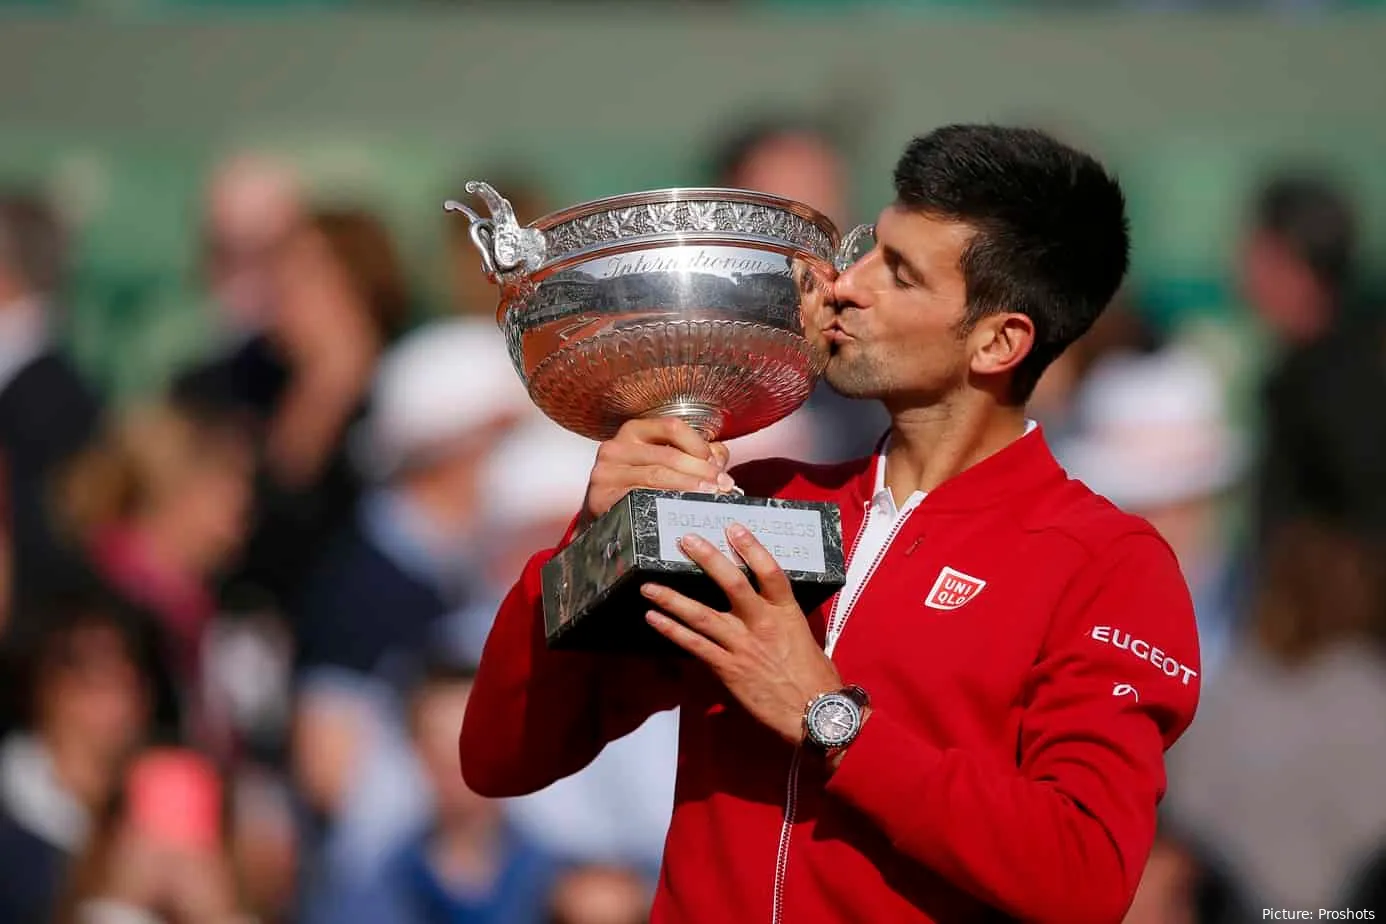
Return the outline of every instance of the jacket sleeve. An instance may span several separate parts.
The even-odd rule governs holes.
[[[967,751],[935,747],[883,710],[873,711],[828,781],[827,789],[869,816],[902,853],[927,866],[986,903],[1020,919],[1045,924],[1119,924],[1130,905],[1155,837],[1157,805],[1165,790],[1164,753],[1191,722],[1199,694],[1197,637],[1191,599],[1171,550],[1154,534],[1139,534],[1115,541],[1074,579],[1051,622],[1049,635],[1028,679],[1015,769]]]
[[[654,713],[672,708],[679,702],[679,662],[673,658],[549,650],[543,632],[541,567],[556,553],[552,549],[533,556],[502,604],[486,641],[464,718],[459,744],[462,775],[475,792],[494,799],[533,793],[588,766],[606,744],[635,730]]]

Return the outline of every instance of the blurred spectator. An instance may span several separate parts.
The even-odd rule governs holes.
[[[1227,420],[1223,383],[1205,360],[1188,347],[1172,346],[1152,354],[1118,353],[1096,363],[1075,397],[1072,417],[1075,431],[1068,440],[1056,441],[1056,454],[1071,474],[1127,511],[1147,518],[1172,546],[1193,595],[1199,630],[1201,672],[1204,680],[1217,669],[1234,642],[1238,614],[1237,575],[1226,523],[1226,501],[1245,471],[1248,448]]]
[[[201,276],[222,334],[229,337],[231,352],[245,348],[271,323],[276,303],[275,267],[281,248],[304,217],[305,203],[296,173],[287,165],[265,156],[248,153],[231,157],[217,166],[209,181],[203,204],[200,263]]]
[[[555,547],[580,511],[599,444],[559,426],[536,413],[498,444],[487,459],[482,477],[483,516],[488,539],[485,549],[484,572],[488,593],[471,622],[453,628],[465,635],[459,640],[467,652],[477,659],[501,597],[508,592],[530,557],[540,550]]]
[[[251,495],[252,451],[243,430],[231,419],[167,405],[138,409],[118,419],[110,434],[77,457],[62,481],[61,503],[67,520],[89,555],[98,582],[145,617],[159,654],[158,721],[172,733],[185,732],[210,743],[211,718],[198,700],[205,633],[217,610],[213,592],[216,577],[232,560],[244,538]]]
[[[296,904],[300,857],[294,806],[286,781],[261,769],[240,768],[231,783],[232,791],[230,847],[245,906],[258,924],[288,924],[296,919]]]
[[[58,341],[58,299],[67,274],[67,242],[56,216],[39,198],[21,193],[0,194],[0,452],[9,478],[10,518],[18,597],[38,596],[66,585],[76,561],[54,531],[45,483],[54,470],[86,444],[100,422],[101,406]]]
[[[634,732],[607,746],[587,767],[539,792],[506,803],[516,825],[549,851],[579,863],[600,862],[632,867],[651,880],[657,873],[673,805],[678,726],[676,711],[657,714]],[[598,444],[563,430],[551,422],[540,418],[505,440],[488,462],[485,485],[492,588],[485,603],[452,632],[463,632],[464,649],[478,656],[501,597],[510,589],[526,562],[536,551],[556,545],[581,508]]]
[[[87,849],[76,863],[71,886],[57,917],[58,924],[251,924],[243,914],[227,845],[226,815],[229,806],[223,783],[212,764],[192,751],[158,748],[141,753],[131,764],[118,791],[106,801]]]
[[[494,323],[499,302],[499,288],[485,276],[479,252],[470,237],[470,224],[462,215],[449,213],[445,215],[449,288],[453,312],[459,316],[476,318]],[[520,223],[527,224],[553,211],[548,193],[536,179],[511,167],[499,167],[495,169],[483,169],[460,180],[455,189],[448,190],[448,197],[464,202],[482,214],[488,214],[482,204],[465,192],[465,181],[473,180],[485,181],[510,202]]]
[[[369,213],[349,209],[316,211],[291,233],[275,262],[273,308],[262,344],[270,361],[246,367],[234,355],[188,374],[175,387],[175,393],[188,401],[247,411],[257,423],[263,458],[257,493],[256,525],[232,585],[265,593],[283,607],[297,595],[320,547],[350,516],[361,486],[346,452],[347,431],[363,413],[378,358],[408,323],[411,306],[403,270],[385,225]]]
[[[1386,538],[1386,481],[1379,476],[1386,468],[1386,414],[1362,412],[1362,400],[1386,393],[1386,320],[1378,305],[1360,303],[1357,291],[1357,213],[1351,201],[1326,181],[1311,177],[1286,176],[1271,181],[1257,196],[1239,264],[1240,285],[1248,302],[1280,343],[1280,353],[1264,386],[1264,444],[1261,461],[1257,522],[1262,543],[1268,542],[1278,528],[1301,517],[1329,518],[1363,534]]]
[[[121,619],[83,599],[52,606],[23,647],[25,702],[23,727],[0,743],[0,922],[36,922],[50,920],[70,861],[85,848],[94,813],[111,795],[123,760],[147,732],[147,691],[136,645]]]
[[[1220,863],[1181,832],[1172,829],[1162,822],[1132,905],[1122,924],[1243,924],[1254,919],[1252,909]]]
[[[850,216],[850,168],[839,149],[838,143],[826,127],[808,119],[776,118],[743,121],[736,130],[722,140],[712,156],[712,175],[730,187],[759,191],[798,201],[821,212],[845,232]]]
[[[1353,883],[1343,904],[1344,907],[1356,909],[1371,909],[1378,913],[1378,921],[1386,910],[1386,841],[1379,850],[1373,854],[1353,878]]]
[[[411,696],[408,719],[413,749],[423,769],[433,813],[430,823],[376,869],[359,877],[334,882],[310,901],[305,918],[311,924],[522,924],[542,924],[544,906],[554,872],[553,861],[506,824],[501,805],[472,793],[461,777],[456,739],[471,687],[472,670],[435,660],[427,667]]]
[[[1386,837],[1386,792],[1380,781],[1386,762],[1386,662],[1380,648],[1384,578],[1380,564],[1359,539],[1333,528],[1305,523],[1279,532],[1268,556],[1255,603],[1248,643],[1232,652],[1200,706],[1198,718],[1168,757],[1169,788],[1164,807],[1176,822],[1227,858],[1229,868],[1263,907],[1339,908],[1349,877]]]
[[[649,909],[653,896],[647,882],[635,871],[613,866],[587,865],[565,870],[553,888],[547,924],[646,924],[649,920]]]
[[[1090,375],[1105,358],[1114,355],[1142,355],[1152,353],[1162,346],[1162,339],[1140,312],[1129,291],[1122,291],[1084,335],[1045,369],[1028,406],[1030,416],[1043,426],[1050,443],[1059,443],[1077,434],[1084,425],[1075,419],[1075,400]]]
[[[14,600],[14,583],[12,551],[12,543],[10,533],[10,504],[8,475],[0,457],[0,640],[5,640],[10,622]],[[0,733],[3,733],[6,711],[4,700],[4,687],[0,684]],[[4,649],[0,646],[0,671],[4,671],[6,667]]]
[[[374,482],[349,524],[331,541],[308,581],[299,614],[299,694],[293,751],[300,788],[335,840],[378,839],[408,820],[410,806],[385,802],[392,797],[409,803],[407,787],[382,794],[405,772],[391,731],[398,721],[398,698],[418,658],[443,640],[446,615],[463,609],[485,591],[480,584],[482,466],[493,445],[533,408],[510,364],[499,329],[490,321],[456,320],[427,325],[410,335],[381,363],[369,414],[353,439],[357,457]]]
[[[716,185],[759,191],[801,202],[827,215],[845,234],[849,227],[849,166],[829,131],[808,121],[773,119],[748,122],[724,140],[712,156],[712,172]],[[867,455],[874,451],[890,422],[880,403],[844,398],[820,381],[805,406],[795,413],[807,417],[816,435],[814,450],[801,458],[832,461]]]

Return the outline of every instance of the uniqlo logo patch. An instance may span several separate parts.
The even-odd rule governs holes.
[[[986,581],[965,574],[950,567],[943,567],[925,601],[927,607],[943,610],[952,610],[960,608],[979,594],[986,585]]]

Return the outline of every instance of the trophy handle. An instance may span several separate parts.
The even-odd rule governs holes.
[[[874,236],[875,230],[874,224],[859,224],[848,232],[843,238],[834,257],[834,267],[839,273],[843,272],[854,263],[856,259],[854,253],[861,238],[867,236]]]
[[[512,205],[491,186],[481,181],[469,181],[464,185],[467,192],[480,198],[492,216],[487,219],[465,204],[454,200],[445,202],[445,210],[463,213],[469,219],[471,239],[480,252],[484,270],[493,280],[499,277],[532,273],[542,265],[546,255],[546,244],[542,231],[519,225]]]

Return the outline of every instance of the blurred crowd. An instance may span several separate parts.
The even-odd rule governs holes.
[[[63,344],[67,234],[42,196],[23,189],[0,192],[0,467],[4,471],[0,605],[0,922],[119,924],[232,922],[634,924],[645,919],[672,801],[677,715],[658,715],[575,776],[531,797],[494,803],[470,793],[458,772],[457,735],[474,667],[498,602],[530,553],[557,540],[580,505],[596,445],[553,426],[530,403],[495,324],[496,297],[461,222],[439,225],[450,252],[452,304],[422,313],[389,227],[368,208],[311,202],[290,165],[248,153],[219,164],[204,185],[199,278],[221,337],[153,397],[119,405],[93,390]],[[1195,330],[1152,324],[1135,287],[1044,378],[1032,409],[1067,468],[1118,504],[1151,519],[1176,550],[1195,598],[1202,643],[1203,704],[1193,728],[1172,752],[1159,840],[1128,921],[1132,924],[1199,924],[1259,919],[1261,908],[1386,908],[1386,668],[1380,645],[1386,618],[1386,422],[1386,313],[1360,275],[1357,205],[1328,176],[1271,176],[1247,206],[1234,277],[1252,328],[1273,345],[1264,355]],[[752,123],[709,153],[706,184],[759,189],[803,200],[848,227],[851,173],[835,138],[809,122]],[[794,416],[731,445],[734,462],[771,454],[823,461],[869,453],[887,424],[880,410],[819,389]],[[523,222],[552,210],[541,177],[509,176],[503,184]],[[1242,380],[1255,383],[1249,414],[1235,397]]]

